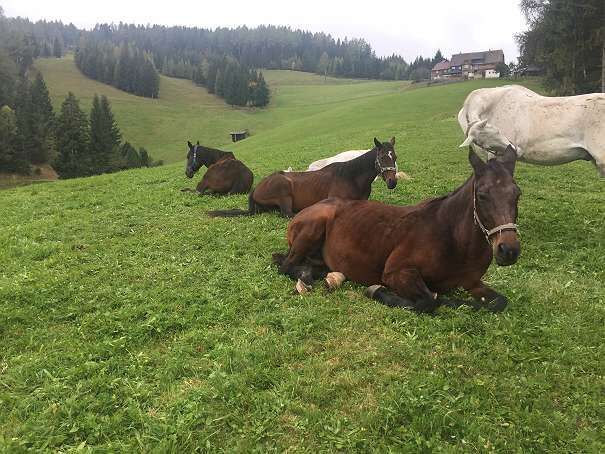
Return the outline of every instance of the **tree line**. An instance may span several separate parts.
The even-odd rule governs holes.
[[[544,83],[547,88],[560,95],[569,95],[605,91],[604,71],[605,61],[605,2],[601,0],[584,0],[580,2],[573,0],[521,0],[521,8],[527,19],[530,28],[516,37],[520,46],[520,66],[524,67],[534,65],[545,71]]]
[[[27,174],[31,172],[32,167],[50,163],[62,178],[85,176],[131,168],[155,165],[145,148],[137,150],[127,142],[121,143],[121,135],[107,98],[95,96],[89,117],[84,113],[74,95],[70,93],[64,101],[58,114],[54,112],[47,87],[41,74],[37,72],[31,81],[33,58],[22,58],[34,54],[32,47],[33,39],[25,39],[26,35],[17,30],[5,26],[5,19],[0,8],[0,171]]]
[[[224,98],[243,105],[243,73],[248,72],[248,105],[263,105],[265,87],[257,70],[261,68],[297,70],[338,77],[396,80],[428,78],[435,59],[419,57],[409,64],[399,55],[378,58],[371,46],[363,39],[334,39],[330,34],[309,32],[282,26],[269,26],[208,29],[193,27],[151,25],[145,26],[130,24],[97,24],[92,31],[79,30],[71,24],[40,21],[33,23],[26,19],[12,18],[6,20],[10,28],[19,31],[33,41],[34,56],[56,54],[62,54],[65,48],[75,49],[77,66],[86,75],[136,94],[153,97],[158,95],[157,71],[170,76],[189,79],[217,93],[216,73],[228,79],[228,86],[235,85],[230,79],[240,80],[240,87]],[[261,85],[260,93],[254,89]],[[222,85],[219,77],[218,88]]]
[[[90,37],[82,39],[75,53],[75,63],[82,73],[93,79],[98,80],[130,93],[144,97],[157,98],[159,93],[159,75],[154,65],[152,56],[148,53],[141,50],[130,43],[124,42],[119,45],[115,45],[108,41],[99,41]]]
[[[208,29],[193,27],[151,25],[147,26],[120,23],[116,24],[97,24],[89,34],[97,39],[116,43],[129,42],[146,52],[153,54],[156,65],[166,74],[177,73],[182,77],[191,79],[194,69],[206,59],[232,57],[244,68],[289,69],[341,77],[399,80],[409,79],[414,70],[420,68],[430,71],[433,59],[421,57],[409,65],[401,56],[377,57],[371,46],[364,39],[334,39],[330,34],[309,32],[282,26],[266,26]]]

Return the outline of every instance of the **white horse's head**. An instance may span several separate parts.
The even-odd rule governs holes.
[[[481,120],[471,123],[468,131],[466,140],[459,147],[466,147],[474,144],[483,149],[497,154],[501,154],[507,149],[510,144],[514,149],[516,148],[506,136],[504,136],[498,128],[491,124],[486,120]]]

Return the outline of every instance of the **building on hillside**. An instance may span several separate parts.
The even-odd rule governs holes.
[[[496,66],[500,63],[504,63],[504,55],[502,50],[488,50],[488,51],[465,53],[454,54],[449,62],[444,60],[436,64],[431,71],[431,79],[454,78],[498,78],[499,74],[496,70]]]
[[[432,68],[431,73],[431,80],[435,80],[448,77],[448,73],[450,68],[450,60],[445,59],[439,62]]]
[[[232,142],[236,142],[244,139],[248,137],[249,136],[249,132],[247,129],[239,131],[234,131],[230,132],[231,138],[232,138]]]
[[[489,51],[454,54],[451,59],[450,74],[453,76],[469,78],[484,78],[487,70],[495,70],[497,65],[504,62],[504,55],[502,50],[487,50]]]

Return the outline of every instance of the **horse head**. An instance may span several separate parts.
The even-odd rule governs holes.
[[[509,139],[495,126],[490,123],[486,120],[479,120],[474,122],[470,123],[465,141],[460,146],[461,148],[474,144],[482,149],[493,153],[499,156],[510,146],[515,148]]]
[[[499,160],[490,160],[486,163],[476,155],[472,149],[469,150],[469,160],[474,170],[473,185],[473,206],[475,223],[482,231],[487,241],[490,245],[497,264],[501,266],[513,265],[520,255],[520,243],[516,223],[518,211],[518,202],[521,192],[513,177],[516,160],[516,150],[510,145],[502,154]]]
[[[374,138],[375,147],[377,151],[376,160],[376,169],[385,182],[389,189],[394,189],[397,184],[397,176],[396,178],[397,168],[396,161],[397,157],[394,149],[395,137],[392,137],[390,141],[382,143],[376,138]]]
[[[187,161],[185,169],[185,173],[188,178],[192,178],[202,165],[203,165],[202,158],[200,155],[202,151],[200,148],[199,140],[195,146],[189,141],[187,142],[189,149],[187,156]]]

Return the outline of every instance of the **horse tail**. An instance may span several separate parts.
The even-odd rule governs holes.
[[[251,191],[248,196],[248,209],[246,210],[239,209],[221,210],[214,210],[207,213],[209,217],[228,217],[249,216],[260,212],[260,206],[257,205],[253,198],[254,191]]]

